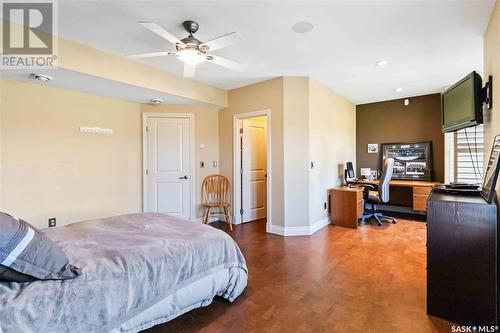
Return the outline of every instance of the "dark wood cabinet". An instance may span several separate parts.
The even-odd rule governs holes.
[[[489,204],[479,195],[468,196],[431,192],[428,203],[427,230],[427,313],[463,325],[498,325],[498,270],[497,227],[497,204]]]

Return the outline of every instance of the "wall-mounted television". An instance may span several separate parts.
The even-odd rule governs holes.
[[[441,94],[442,133],[451,132],[468,127],[475,126],[483,123],[483,117],[482,106],[484,101],[483,97],[482,80],[480,75],[474,71],[456,83]]]

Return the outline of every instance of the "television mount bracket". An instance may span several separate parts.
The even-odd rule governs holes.
[[[489,75],[488,80],[485,85],[482,89],[482,102],[486,104],[487,109],[491,109],[493,105],[492,100],[493,102],[493,91],[492,82],[493,80],[491,75]]]

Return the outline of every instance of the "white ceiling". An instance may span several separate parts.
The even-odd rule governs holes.
[[[325,84],[356,104],[438,92],[473,70],[481,71],[483,60],[483,37],[495,0],[479,1],[279,1],[221,1],[183,2],[161,1],[73,1],[61,0],[59,4],[59,33],[64,37],[82,42],[91,46],[119,54],[131,54],[167,50],[171,50],[175,47],[136,23],[142,20],[155,22],[180,38],[187,36],[181,26],[182,20],[193,19],[201,25],[196,37],[203,41],[237,30],[246,38],[246,42],[213,53],[232,60],[249,63],[245,73],[236,73],[212,64],[201,64],[195,79],[225,89],[231,89],[278,76],[288,75],[309,76]],[[182,76],[182,63],[173,57],[143,60],[144,62]],[[307,34],[298,34],[292,31],[293,24],[299,21],[310,21],[315,28]],[[389,60],[387,66],[377,67],[374,62],[383,59]],[[402,92],[394,92],[397,87],[403,88]]]

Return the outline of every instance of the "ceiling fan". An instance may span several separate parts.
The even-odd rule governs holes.
[[[243,40],[243,36],[237,32],[233,32],[210,40],[206,42],[202,42],[193,36],[198,31],[199,23],[192,21],[187,21],[183,22],[183,26],[190,36],[180,40],[155,23],[141,21],[139,24],[162,37],[175,45],[176,51],[164,51],[132,55],[128,56],[135,59],[174,55],[184,63],[184,77],[194,77],[196,65],[206,61],[239,72],[243,71],[246,65],[235,62],[212,54],[208,54],[208,52],[227,47]]]

